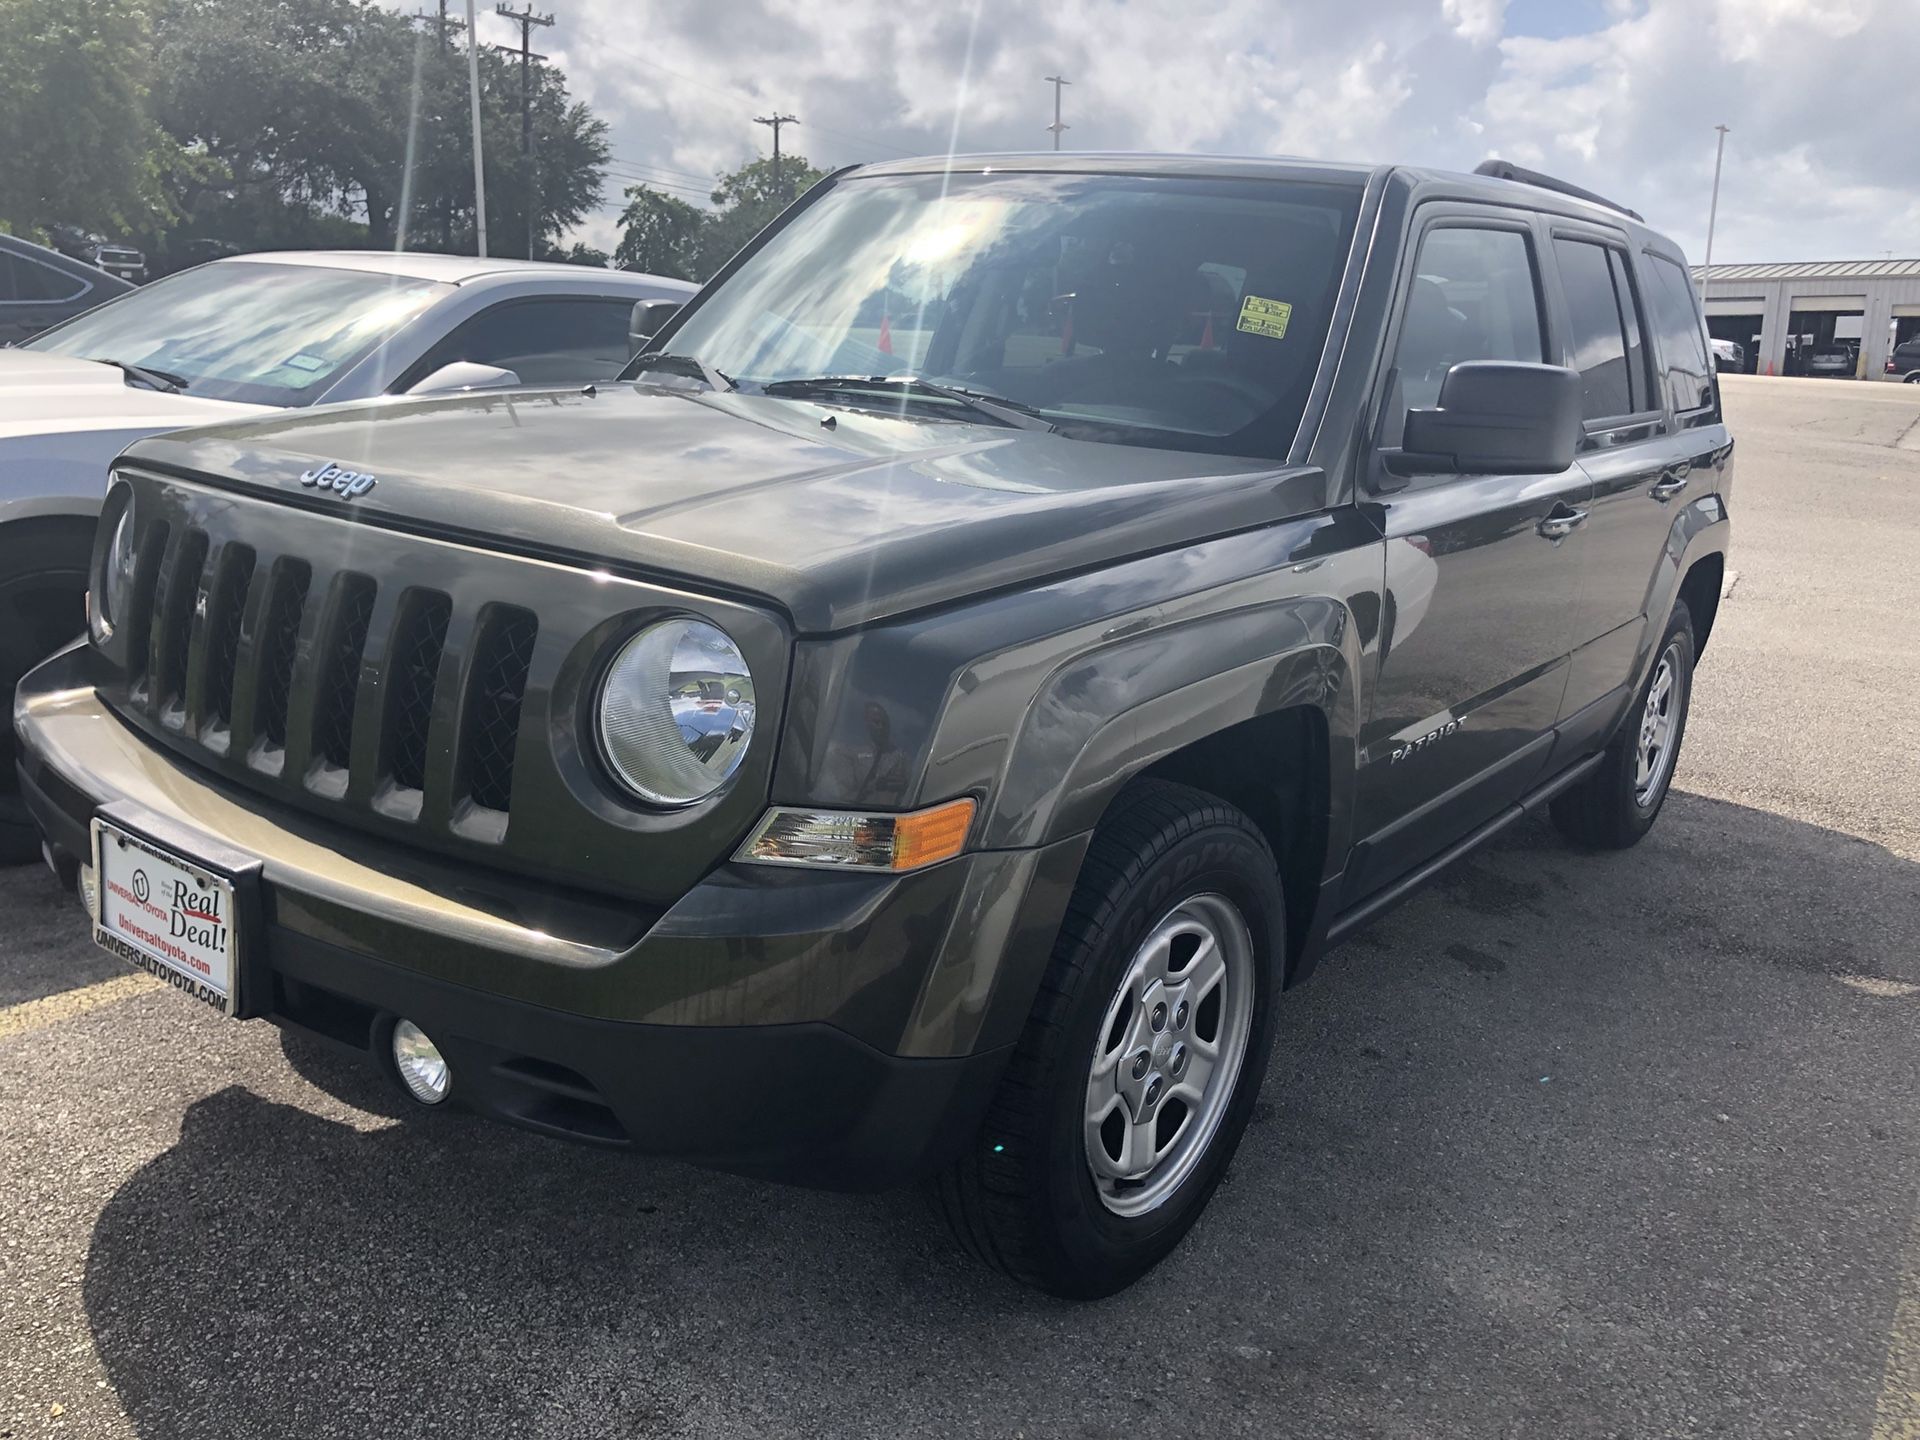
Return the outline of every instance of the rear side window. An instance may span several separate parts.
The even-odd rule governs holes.
[[[1677,414],[1701,409],[1713,404],[1712,371],[1698,305],[1689,278],[1681,266],[1661,256],[1648,254],[1645,272],[1649,278],[1649,300],[1653,327],[1659,337],[1669,401]]]
[[[1583,415],[1588,419],[1625,415],[1652,407],[1646,388],[1644,357],[1635,297],[1617,252],[1597,243],[1561,238],[1554,241],[1556,259],[1568,307],[1570,363],[1581,375],[1583,387]]]
[[[45,303],[61,301],[78,296],[87,286],[78,278],[19,256],[0,252],[0,301],[14,301],[24,303]]]
[[[1383,431],[1389,444],[1397,444],[1406,408],[1434,405],[1448,369],[1459,362],[1477,360],[1542,361],[1542,324],[1529,237],[1515,230],[1449,226],[1429,230],[1423,238],[1406,304],[1395,356],[1398,418]]]
[[[16,255],[13,260],[14,278],[17,299],[24,302],[59,302],[78,296],[87,286],[77,277]]]

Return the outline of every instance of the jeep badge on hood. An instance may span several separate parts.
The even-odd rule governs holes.
[[[299,478],[302,487],[329,489],[349,499],[364,495],[372,489],[377,482],[373,474],[348,470],[333,462],[327,462],[302,473]]]

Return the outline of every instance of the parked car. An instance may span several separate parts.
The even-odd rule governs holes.
[[[1893,348],[1886,363],[1886,373],[1908,383],[1920,383],[1920,335],[1898,344]]]
[[[130,283],[93,266],[69,258],[56,251],[6,234],[0,234],[0,347],[16,344],[133,289]]]
[[[1837,341],[1815,344],[1804,351],[1805,372],[1810,376],[1830,378],[1852,378],[1856,373],[1858,357],[1858,345]]]
[[[902,161],[845,170],[810,190],[671,321],[618,385],[398,402],[143,439],[117,465],[94,562],[90,636],[29,674],[15,702],[27,796],[56,868],[77,880],[100,943],[220,1013],[313,1030],[363,1049],[423,1111],[449,1102],[550,1135],[812,1183],[867,1188],[931,1176],[959,1236],[989,1264],[1066,1296],[1113,1292],[1170,1252],[1218,1185],[1261,1091],[1279,1010],[1328,949],[1528,812],[1545,811],[1582,848],[1632,846],[1661,813],[1720,593],[1733,470],[1703,319],[1680,249],[1624,211],[1552,182],[1301,162],[1072,154]],[[883,287],[913,312],[868,306]]]
[[[55,248],[62,254],[104,270],[132,284],[140,284],[147,279],[146,259],[142,251],[132,246],[110,241],[104,237],[74,226],[53,225],[49,232]]]
[[[311,252],[232,257],[160,280],[0,353],[0,616],[0,694],[9,694],[23,670],[81,629],[85,572],[110,461],[133,439],[186,426],[385,395],[465,386],[605,380],[629,359],[628,325],[635,302],[683,300],[697,287],[666,278],[557,264],[378,252]],[[11,738],[0,730],[0,859],[29,859],[39,848],[14,788]],[[101,293],[128,291],[126,284],[94,271]]]
[[[1737,342],[1728,339],[1712,338],[1710,342],[1714,359],[1716,373],[1724,371],[1744,372],[1746,363],[1744,348]]]

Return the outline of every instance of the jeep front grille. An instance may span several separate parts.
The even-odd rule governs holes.
[[[295,781],[321,798],[346,798],[358,762],[373,756],[372,791],[383,814],[417,820],[432,779],[431,747],[454,607],[447,593],[403,586],[394,605],[384,605],[379,581],[355,570],[316,579],[310,563],[285,556],[261,566],[254,547],[233,540],[218,544],[204,530],[155,524],[147,532],[135,578],[129,615],[122,621],[139,661],[129,669],[154,677],[150,685],[130,684],[129,700],[163,725],[223,755],[235,741],[235,714],[252,714],[237,754],[259,776],[281,777],[297,736],[307,739]],[[494,812],[494,818],[466,816],[460,830],[470,838],[500,839],[511,807],[521,710],[539,626],[533,613],[517,606],[486,604],[475,618],[474,659],[464,680],[450,810]]]
[[[552,882],[551,898],[582,890],[621,895],[644,910],[670,905],[730,854],[763,812],[771,787],[773,743],[757,741],[737,777],[708,803],[668,812],[637,806],[609,783],[594,752],[588,723],[604,658],[640,627],[670,614],[707,614],[748,647],[760,698],[759,727],[777,736],[790,654],[787,629],[764,609],[620,573],[605,565],[518,551],[523,536],[494,549],[416,532],[400,517],[301,489],[296,477],[314,462],[294,456],[284,492],[257,492],[258,480],[191,479],[130,464],[117,467],[109,507],[133,506],[133,578],[96,643],[99,699],[156,749],[316,844],[353,845],[352,830],[381,843],[395,883],[417,883],[433,870],[408,852],[436,853]],[[541,916],[517,909],[514,924],[540,924]]]

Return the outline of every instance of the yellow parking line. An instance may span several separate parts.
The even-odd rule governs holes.
[[[157,980],[145,974],[132,973],[0,1009],[0,1040],[50,1026],[142,993],[159,985]]]
[[[1871,1440],[1920,1440],[1920,1222],[1916,1222],[1915,1230],[1909,1244],[1889,1338],[1884,1377]]]

